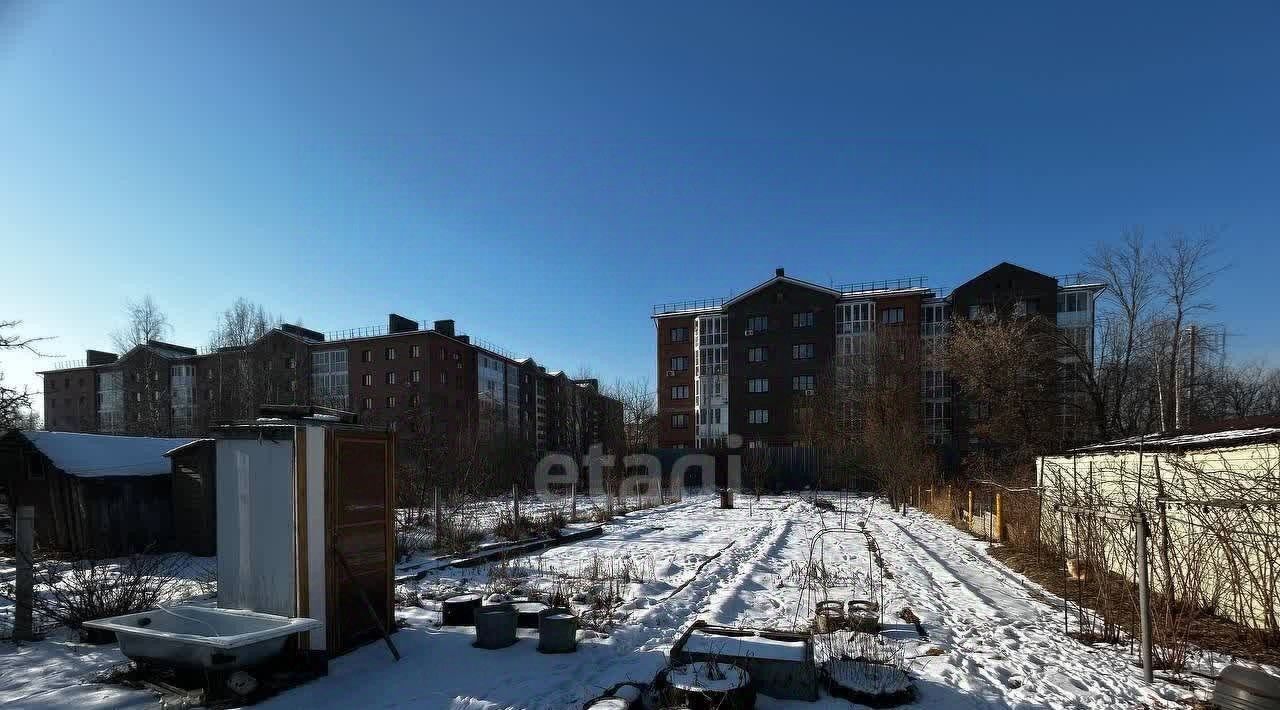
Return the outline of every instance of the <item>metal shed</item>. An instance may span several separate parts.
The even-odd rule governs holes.
[[[224,427],[215,433],[219,606],[319,619],[325,626],[304,636],[301,649],[331,658],[377,637],[393,623],[394,505],[395,435],[340,423],[333,417],[260,419],[254,423]]]

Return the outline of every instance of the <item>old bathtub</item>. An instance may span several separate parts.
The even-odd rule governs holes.
[[[122,654],[136,661],[187,669],[235,669],[261,663],[280,653],[289,635],[320,628],[321,622],[308,618],[292,618],[241,610],[193,606],[178,606],[84,622],[86,627],[116,633]]]

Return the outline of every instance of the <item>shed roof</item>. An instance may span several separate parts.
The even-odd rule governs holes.
[[[1070,455],[1136,451],[1140,449],[1152,451],[1160,450],[1171,451],[1223,448],[1275,441],[1280,442],[1280,420],[1273,417],[1250,417],[1230,421],[1201,425],[1192,429],[1123,438],[1076,448],[1065,452]]]
[[[66,432],[26,431],[20,433],[59,469],[70,475],[85,478],[167,475],[171,470],[169,459],[164,456],[166,452],[194,441],[189,438],[167,438],[107,435]]]

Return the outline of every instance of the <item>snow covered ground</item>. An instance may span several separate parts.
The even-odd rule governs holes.
[[[918,708],[1180,708],[1192,690],[1163,681],[1147,687],[1129,657],[1110,649],[1083,645],[1063,635],[1061,601],[987,556],[984,544],[919,511],[904,516],[868,499],[850,499],[845,519],[849,532],[829,531],[812,544],[820,529],[840,526],[840,513],[821,510],[795,496],[754,498],[740,495],[737,510],[721,510],[706,496],[630,514],[609,524],[603,536],[528,555],[509,565],[432,571],[412,590],[437,594],[445,589],[548,588],[558,579],[593,577],[600,569],[628,570],[607,633],[585,631],[577,654],[539,655],[532,632],[524,632],[516,645],[495,652],[473,648],[470,629],[441,627],[434,602],[398,612],[408,625],[393,637],[404,658],[395,664],[383,644],[373,644],[333,661],[326,677],[272,698],[265,706],[279,708],[403,707],[493,709],[577,707],[613,684],[628,680],[648,681],[665,665],[667,652],[687,626],[699,618],[722,625],[781,628],[807,627],[816,599],[876,596],[884,601],[886,637],[896,639],[918,685]],[[112,707],[139,703],[139,694],[98,684],[53,688],[120,659],[114,650],[44,644],[41,652],[0,650],[0,704]],[[842,700],[824,698],[818,705],[760,697],[759,708],[854,707]],[[815,593],[804,588],[811,544],[828,588]],[[876,540],[891,578],[881,580],[858,521]],[[895,615],[909,606],[920,619],[928,639]],[[30,679],[32,667],[47,664],[49,679]]]

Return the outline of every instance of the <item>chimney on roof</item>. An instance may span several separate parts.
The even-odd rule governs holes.
[[[86,356],[85,360],[87,366],[92,366],[108,364],[118,361],[118,355],[114,353],[94,350],[86,350]]]
[[[278,327],[282,331],[300,337],[307,340],[318,341],[324,341],[325,337],[322,333],[293,324],[283,323]]]
[[[413,332],[418,330],[419,326],[418,322],[404,317],[394,313],[389,314],[389,321],[388,332],[392,333]]]
[[[781,277],[785,276],[785,269],[781,267],[775,269],[775,277]]]
[[[456,339],[464,343],[470,344],[470,339],[468,335],[463,334],[458,336],[457,334]]]
[[[434,321],[433,329],[439,333],[451,337],[455,336],[455,321],[452,319],[444,319]]]

